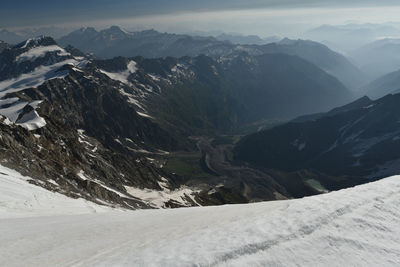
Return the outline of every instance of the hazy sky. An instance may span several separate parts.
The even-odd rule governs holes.
[[[350,21],[380,23],[388,21],[396,21],[400,12],[400,1],[394,0],[331,0],[327,1],[315,0],[232,0],[198,0],[194,1],[188,0],[81,0],[58,1],[54,0],[39,0],[19,1],[1,0],[0,17],[0,28],[52,25],[80,26],[82,25],[104,27],[114,24],[133,29],[154,28],[160,30],[181,32],[198,30],[203,31],[223,30],[230,32],[239,32],[264,36],[276,34],[291,36],[313,26],[324,24],[341,24]]]

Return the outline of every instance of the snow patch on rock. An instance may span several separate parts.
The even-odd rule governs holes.
[[[125,71],[117,72],[110,72],[100,69],[98,70],[102,73],[106,75],[111,79],[115,80],[127,85],[132,85],[128,80],[129,76],[137,71],[137,65],[135,61],[131,61],[127,64],[127,68]]]
[[[41,101],[24,102],[15,97],[11,98],[5,98],[7,94],[18,92],[30,88],[35,88],[41,85],[45,82],[52,79],[58,79],[66,77],[69,71],[61,71],[60,68],[65,65],[81,65],[83,62],[79,62],[74,59],[68,59],[52,65],[38,67],[31,72],[22,74],[18,77],[2,81],[0,81],[0,114],[8,118],[11,122],[21,126],[29,130],[34,130],[45,126],[46,122],[36,111]],[[24,108],[29,105],[34,110],[26,114],[19,118]]]
[[[126,191],[131,195],[146,202],[150,205],[156,208],[165,208],[167,202],[171,201],[179,204],[183,206],[188,206],[188,198],[193,202],[199,206],[202,206],[196,202],[195,198],[195,194],[200,192],[201,190],[194,189],[184,186],[183,186],[178,189],[174,190],[170,190],[167,186],[168,181],[164,178],[159,182],[159,186],[163,189],[161,191],[152,189],[143,189],[127,186],[125,186]]]

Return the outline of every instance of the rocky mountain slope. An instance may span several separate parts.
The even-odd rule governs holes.
[[[244,124],[255,122],[262,119],[291,118],[299,114],[305,114],[328,109],[351,99],[351,94],[339,81],[313,65],[297,57],[280,54],[268,54],[260,56],[251,56],[247,54],[242,54],[234,57],[222,57],[216,60],[205,56],[200,56],[193,58],[188,57],[177,59],[170,58],[162,59],[151,59],[133,58],[137,65],[143,67],[143,72],[152,74],[149,83],[160,89],[159,94],[147,97],[148,109],[151,116],[164,119],[189,131],[193,128],[198,133],[208,129],[216,129],[222,131],[232,131]],[[296,99],[296,107],[291,104],[287,99]],[[110,61],[95,61],[99,64]],[[140,69],[137,74],[141,73]]]
[[[64,46],[71,45],[87,53],[92,53],[101,58],[110,58],[118,56],[132,57],[137,56],[142,56],[146,58],[170,57],[179,57],[188,56],[195,57],[203,54],[215,58],[246,52],[251,55],[256,56],[268,53],[280,53],[298,56],[314,64],[320,68],[336,77],[349,88],[354,89],[361,85],[365,80],[362,72],[343,56],[331,50],[322,44],[310,41],[285,39],[271,44],[263,45],[240,45],[210,37],[200,37],[185,35],[162,33],[152,30],[130,33],[123,30],[116,26],[114,26],[97,32],[94,28],[83,28],[73,32],[59,39],[59,43]]]
[[[292,172],[297,171],[309,171],[317,173],[313,179],[318,181],[324,187],[330,190],[337,188],[347,183],[348,185],[360,183],[398,173],[400,171],[397,165],[400,157],[399,150],[400,143],[399,112],[400,94],[389,95],[374,101],[364,98],[344,107],[316,116],[310,116],[264,131],[251,135],[241,140],[235,150],[237,159],[244,160],[265,168],[269,168]]]
[[[250,119],[272,118],[291,118],[300,114],[314,113],[312,110],[328,110],[333,107],[349,101],[352,97],[351,93],[335,78],[314,65],[298,57],[284,54],[264,54],[259,56],[238,56],[226,61],[223,65],[226,69],[226,77],[232,94],[238,99],[243,102],[250,111]],[[297,104],[294,107],[292,100]],[[262,114],[272,114],[267,116]]]
[[[0,81],[2,125],[0,124],[2,137],[1,142],[2,151],[0,156],[3,163],[35,178],[33,182],[46,188],[74,197],[82,197],[98,203],[107,203],[130,208],[155,206],[126,191],[136,189],[140,193],[143,188],[172,192],[179,195],[176,202],[166,197],[163,205],[195,205],[191,195],[193,190],[182,188],[174,181],[173,175],[164,172],[158,163],[154,162],[149,155],[168,154],[160,149],[171,150],[179,148],[179,142],[148,117],[137,112],[134,105],[129,101],[128,94],[123,92],[124,84],[109,78],[86,59],[72,54],[56,45],[52,38],[41,38],[28,41],[0,53]],[[145,89],[129,87],[133,91],[144,94]],[[49,182],[46,177],[50,177],[55,183]]]

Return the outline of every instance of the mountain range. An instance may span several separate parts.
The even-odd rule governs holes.
[[[390,38],[386,38],[377,40],[352,51],[349,54],[349,56],[366,75],[368,81],[372,81],[382,76],[397,70],[400,69],[400,58],[399,54],[400,50],[400,39]]]
[[[54,38],[60,38],[72,30],[63,27],[49,26],[44,27],[31,27],[12,29],[0,29],[0,40],[14,45],[24,41],[30,38],[34,38],[38,36],[50,36]]]
[[[283,38],[281,38],[277,36],[272,36],[264,38],[262,38],[256,35],[250,35],[244,36],[246,35],[233,34],[228,34],[224,33],[217,35],[216,38],[221,41],[228,41],[234,44],[247,45],[253,45],[253,44],[257,45],[261,45],[274,42],[278,42]]]
[[[304,34],[306,38],[309,38],[316,41],[321,42],[331,47],[335,47],[336,48],[344,53],[348,53],[355,50],[364,45],[375,41],[381,39],[396,36],[400,36],[400,31],[397,23],[393,22],[379,23],[362,23],[354,22],[341,25],[335,25],[325,24],[312,29],[308,31]]]
[[[118,56],[132,57],[137,56],[142,56],[147,58],[172,57],[179,57],[188,56],[193,57],[203,54],[215,58],[237,54],[245,52],[253,56],[269,53],[280,53],[292,55],[296,55],[306,60],[311,62],[325,71],[335,76],[350,89],[354,89],[361,85],[364,77],[362,72],[343,56],[331,50],[327,47],[323,45],[312,41],[284,39],[278,42],[264,45],[241,45],[232,43],[228,41],[221,41],[213,37],[198,37],[186,35],[163,33],[152,30],[131,33],[123,30],[115,25],[110,28],[98,31],[93,28],[82,28],[71,33],[57,40],[62,46],[71,45],[79,49],[86,53],[92,53],[100,58],[110,58]]]
[[[146,59],[142,57],[127,58],[119,57],[105,60],[97,59],[70,46],[62,48],[51,37],[41,37],[28,40],[17,45],[6,47],[0,54],[0,112],[2,119],[0,126],[2,150],[0,156],[3,164],[35,179],[32,183],[75,198],[83,198],[100,204],[117,205],[125,208],[170,207],[246,202],[294,197],[282,184],[276,181],[279,174],[264,174],[248,167],[232,166],[230,161],[221,157],[224,153],[218,143],[204,137],[237,132],[243,127],[261,120],[293,117],[298,114],[322,111],[328,107],[347,101],[352,95],[337,79],[300,57],[283,54],[250,55],[246,52],[215,58],[204,56],[175,58],[171,57]],[[295,191],[296,195],[314,194],[308,188],[301,187]],[[296,99],[298,105],[293,107],[287,99]],[[236,175],[242,172],[246,172],[246,176]],[[154,199],[154,194],[163,196]],[[234,177],[227,182],[226,177]]]
[[[360,93],[367,95],[370,97],[374,99],[380,98],[388,94],[393,94],[400,93],[400,70],[395,71],[382,76],[366,85],[365,87],[360,88]]]
[[[66,195],[105,204],[130,208],[172,207],[234,203],[300,197],[351,186],[392,173],[385,166],[396,160],[396,120],[395,113],[397,94],[374,101],[364,98],[342,107],[334,108],[352,100],[352,94],[338,79],[312,63],[312,52],[321,53],[328,59],[327,66],[340,57],[322,45],[307,41],[283,39],[280,43],[262,46],[265,52],[237,51],[219,56],[198,55],[194,56],[150,58],[139,56],[102,59],[70,46],[61,47],[51,37],[39,37],[11,46],[7,44],[0,54],[0,105],[2,144],[1,158],[3,164],[35,179],[33,183]],[[285,124],[244,137],[238,142],[242,134],[269,127],[277,121],[292,119],[300,115],[305,115]],[[388,146],[395,150],[383,157],[378,156]]]

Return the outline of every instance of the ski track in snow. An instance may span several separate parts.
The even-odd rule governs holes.
[[[66,215],[59,211],[53,215],[49,214],[32,216],[32,210],[25,218],[0,217],[0,266],[200,266],[396,266],[400,265],[400,176],[394,176],[380,181],[352,188],[317,196],[294,200],[211,207],[185,208],[170,210],[106,211],[94,214],[88,210],[86,214]],[[62,201],[58,200],[57,204],[62,209]],[[0,203],[6,203],[0,194]],[[32,191],[35,186],[29,185]]]

